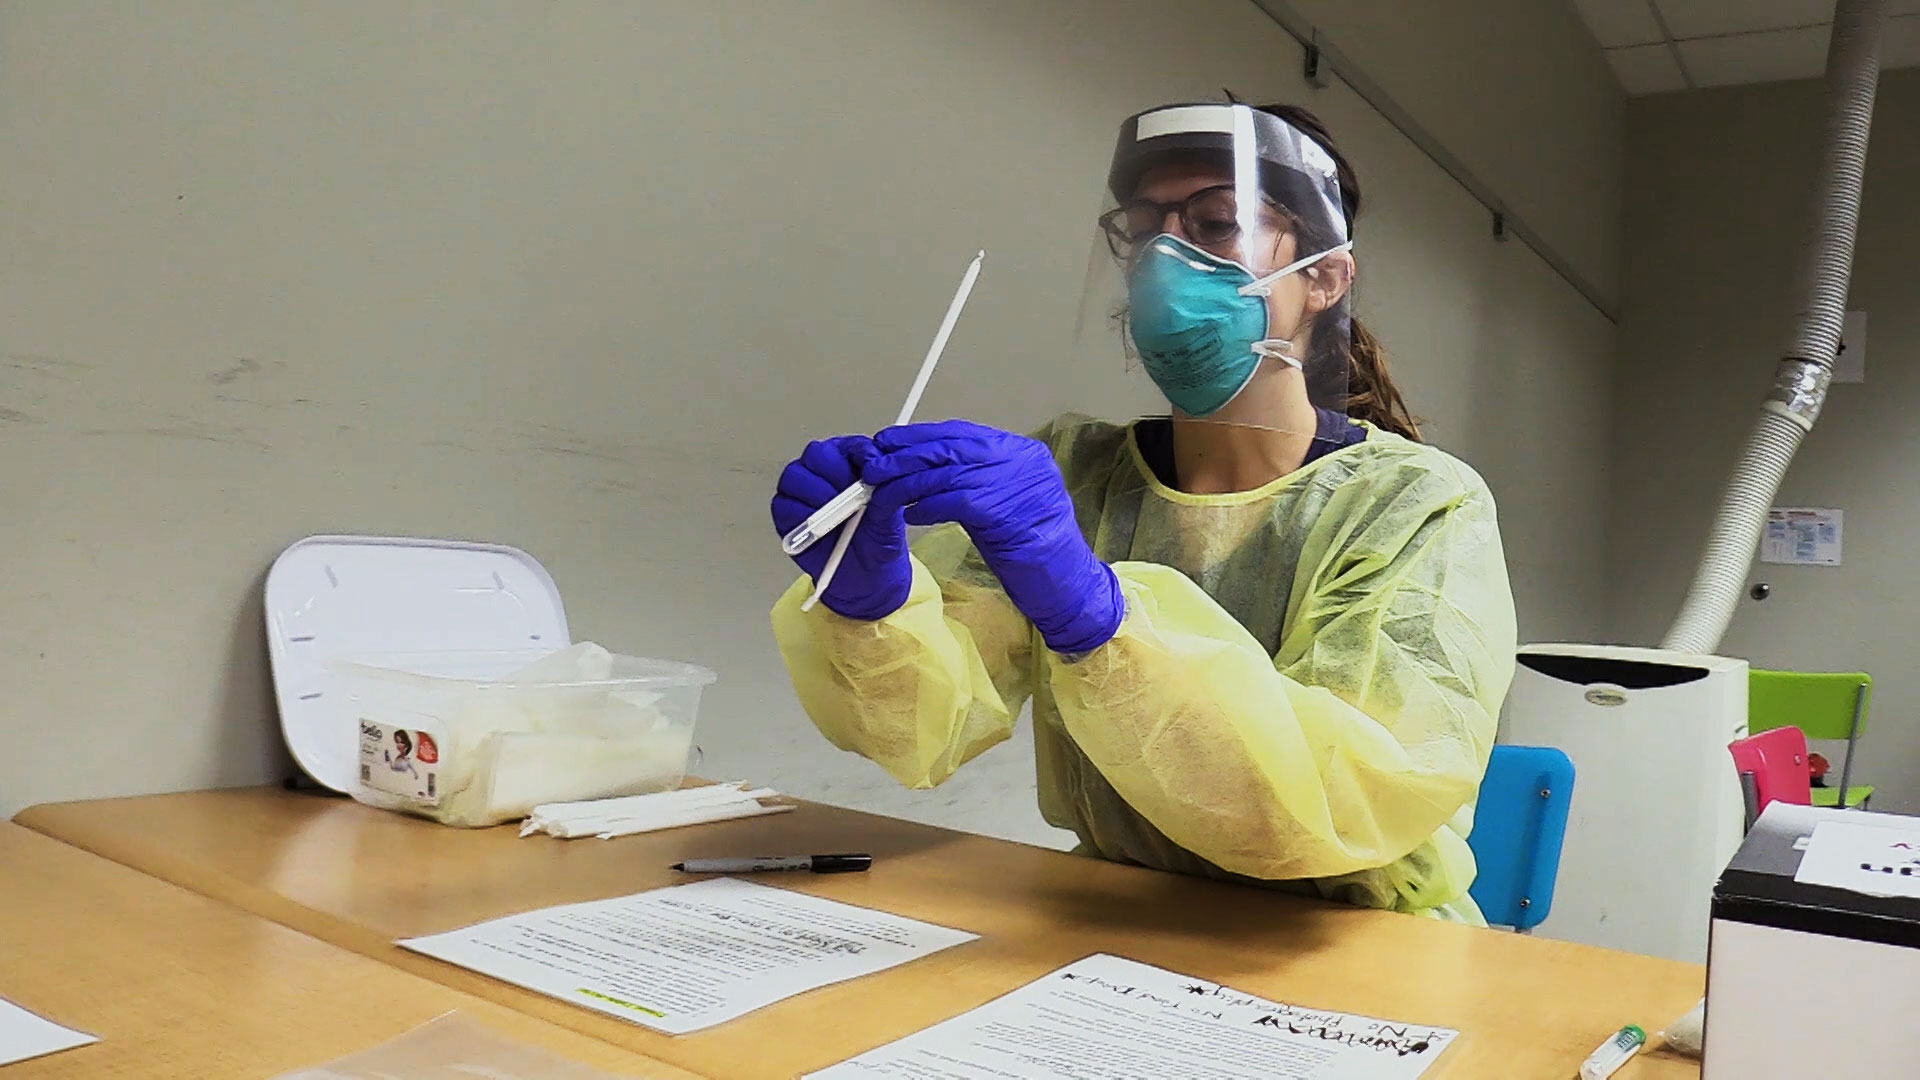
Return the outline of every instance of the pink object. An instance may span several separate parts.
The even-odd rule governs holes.
[[[1750,822],[1774,800],[1796,805],[1811,805],[1810,764],[1805,734],[1798,727],[1786,726],[1731,743],[1729,749],[1741,778],[1743,788],[1748,794]]]

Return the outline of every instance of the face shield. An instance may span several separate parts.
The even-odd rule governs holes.
[[[1121,128],[1109,177],[1109,199],[1099,216],[1076,336],[1076,362],[1093,365],[1136,364],[1148,372],[1177,417],[1334,439],[1316,409],[1344,415],[1349,388],[1351,248],[1334,161],[1322,146],[1278,116],[1236,103],[1162,107],[1129,118]]]

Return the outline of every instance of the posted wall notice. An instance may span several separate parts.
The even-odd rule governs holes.
[[[1110,955],[1096,955],[1072,964],[980,1008],[810,1076],[806,1080],[1164,1080],[1417,1080],[1437,1061],[1459,1034],[1453,1030],[1302,1008],[1261,999],[1209,982]]]
[[[1770,510],[1761,548],[1761,561],[1770,564],[1837,566],[1842,565],[1843,511],[1838,509],[1777,507]]]

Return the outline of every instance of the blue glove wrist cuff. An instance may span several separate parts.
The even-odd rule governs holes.
[[[1117,635],[1126,615],[1126,601],[1115,571],[1088,552],[1089,560],[1093,565],[1085,604],[1071,616],[1053,625],[1037,626],[1051,651],[1073,659],[1080,659],[1104,645]]]
[[[837,596],[831,587],[821,598],[821,603],[836,614],[855,621],[875,622],[885,618],[903,607],[911,593],[911,578],[904,582],[891,583],[858,596]]]

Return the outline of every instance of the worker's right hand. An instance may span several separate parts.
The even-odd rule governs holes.
[[[840,566],[821,600],[831,611],[848,618],[870,621],[881,619],[899,609],[907,599],[913,579],[902,510],[877,511],[869,505]],[[783,472],[771,508],[776,532],[783,537],[802,524],[813,512],[860,479],[861,470],[881,453],[868,436],[845,436],[811,443]],[[842,525],[792,559],[816,581],[846,526]]]
[[[863,468],[862,478],[876,489],[869,509],[902,513],[905,522],[919,527],[951,522],[963,527],[1015,606],[1031,621],[1051,649],[1067,657],[1090,653],[1115,637],[1127,613],[1126,600],[1114,570],[1097,557],[1081,529],[1075,504],[1049,446],[1027,437],[961,420],[890,427],[873,438],[881,457]]]

